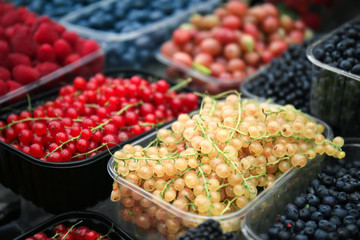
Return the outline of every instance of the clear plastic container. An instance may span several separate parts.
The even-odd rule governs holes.
[[[194,12],[208,13],[212,12],[221,2],[220,0],[208,0],[200,4],[196,4],[187,10],[178,11],[171,16],[140,28],[140,29],[127,33],[116,33],[107,31],[103,31],[85,27],[75,23],[76,20],[83,16],[91,15],[93,13],[98,9],[110,5],[118,0],[104,0],[90,5],[67,15],[60,19],[60,22],[67,27],[67,29],[72,30],[84,37],[95,39],[105,47],[107,52],[106,57],[106,67],[123,67],[140,68],[145,66],[153,61],[155,50],[166,40],[170,38],[173,30],[188,19]]]
[[[238,211],[220,216],[215,216],[211,217],[198,215],[180,210],[163,200],[156,197],[149,192],[129,182],[123,178],[118,176],[118,174],[113,168],[115,161],[111,157],[107,166],[108,172],[112,178],[116,181],[121,192],[122,199],[118,204],[118,218],[117,223],[131,235],[136,236],[140,239],[174,239],[177,233],[169,233],[169,229],[166,224],[166,221],[173,221],[168,223],[169,227],[174,220],[181,226],[180,230],[186,230],[189,228],[197,226],[200,223],[210,218],[214,220],[219,221],[224,232],[232,231],[235,232],[240,232],[241,222],[245,215],[260,202],[277,189],[282,187],[289,182],[286,180],[291,176],[302,170],[294,167],[290,169],[280,177],[271,185],[260,193],[243,208]],[[137,218],[132,216],[133,215],[123,204],[126,197],[134,200],[134,206],[138,206],[149,223],[148,229],[137,226]],[[151,132],[145,137],[130,143],[133,145],[147,146],[150,142],[156,138],[157,132]],[[317,122],[321,123],[325,126],[324,137],[332,139],[333,135],[332,129],[324,122],[315,118]],[[324,156],[317,156],[315,159],[311,160],[305,169],[311,169],[320,164]],[[169,124],[163,128],[170,128],[171,124]],[[156,220],[150,221],[157,218],[162,220],[158,222]]]
[[[303,168],[291,172],[280,181],[273,185],[273,190],[263,198],[255,204],[253,206],[252,210],[248,212],[241,224],[241,230],[244,237],[248,239],[261,240],[260,234],[266,233],[267,229],[272,226],[275,222],[276,217],[280,214],[284,214],[286,205],[294,200],[294,197],[299,195],[305,192],[310,183],[317,175],[321,170],[322,166],[331,164],[336,162],[338,159],[327,157],[322,161],[312,161]],[[360,158],[360,138],[349,138],[345,140],[345,144],[342,148],[346,153],[347,161],[355,160]]]
[[[359,122],[360,114],[360,76],[340,69],[321,62],[315,58],[313,54],[314,50],[323,44],[343,27],[341,26],[314,43],[307,48],[307,57],[313,65],[313,73],[312,86],[310,100],[310,108],[311,114],[322,119],[330,124],[334,130],[335,133],[346,137],[355,137],[360,135],[360,126]],[[359,17],[349,22],[349,23],[360,22],[360,17]]]
[[[12,104],[27,97],[27,93],[31,96],[36,96],[37,94],[60,86],[67,82],[71,81],[75,76],[82,76],[87,77],[92,75],[98,72],[102,72],[104,68],[104,51],[100,48],[92,53],[81,58],[73,63],[67,65],[49,74],[42,77],[38,80],[32,83],[30,83],[12,91],[0,97],[0,107],[3,107],[7,105]]]
[[[247,77],[241,79],[223,79],[204,74],[197,70],[189,67],[182,64],[177,63],[173,61],[169,58],[165,56],[158,50],[156,53],[157,60],[167,66],[166,73],[168,77],[173,79],[180,78],[185,78],[190,77],[194,80],[189,85],[195,90],[201,92],[207,92],[211,94],[215,94],[220,93],[227,90],[234,89],[239,90],[241,86],[247,79]],[[257,72],[262,71],[266,65],[265,65],[257,69]],[[254,75],[250,75],[250,77]]]

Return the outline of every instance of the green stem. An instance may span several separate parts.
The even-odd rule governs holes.
[[[82,133],[81,133],[77,136],[73,137],[62,143],[51,152],[49,153],[44,157],[45,159],[50,155],[60,149],[62,149],[62,147],[66,144],[75,140],[79,139]]]
[[[229,201],[227,205],[221,213],[220,215],[222,215],[227,211],[229,210],[231,205],[237,198],[237,196],[236,196],[230,201]]]
[[[169,87],[169,91],[176,91],[185,87],[192,81],[192,78],[188,78],[186,79],[185,79],[181,81],[177,84],[170,88]]]
[[[167,182],[166,183],[163,189],[160,194],[163,199],[165,197],[163,196],[165,191],[171,183],[178,179],[183,177],[188,171],[193,170],[193,168],[189,168],[187,169],[182,173],[178,175],[177,176],[177,177],[172,179]]]

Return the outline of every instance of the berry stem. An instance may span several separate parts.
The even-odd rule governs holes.
[[[165,183],[165,185],[160,194],[163,199],[165,197],[163,196],[165,191],[171,183],[178,179],[183,177],[188,171],[193,170],[193,168],[189,168],[187,169],[182,173],[177,175],[177,177],[172,179]]]
[[[176,91],[185,87],[192,81],[192,78],[188,78],[183,80],[182,80],[178,83],[172,87],[168,89],[170,90],[168,91]]]
[[[49,153],[44,157],[45,159],[50,155],[60,149],[62,149],[63,146],[68,143],[78,139],[81,137],[81,132],[79,135],[71,138],[64,142],[63,142],[57,147],[52,151]]]

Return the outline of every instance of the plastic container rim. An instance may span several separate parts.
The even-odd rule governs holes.
[[[340,74],[358,81],[360,81],[360,76],[351,73],[343,70],[336,67],[331,66],[320,61],[314,57],[313,52],[315,48],[326,41],[339,31],[347,24],[351,24],[355,22],[360,21],[360,16],[354,18],[354,19],[343,24],[339,27],[327,34],[325,36],[308,46],[306,50],[306,55],[309,61],[318,67],[328,70],[337,74]]]
[[[178,22],[178,19],[192,13],[194,13],[203,9],[202,3],[187,9],[180,11],[164,20],[158,20],[146,26],[134,31],[127,33],[114,33],[106,31],[98,30],[78,25],[71,22],[80,16],[91,12],[101,7],[106,6],[113,3],[118,1],[116,0],[106,0],[102,1],[88,5],[88,6],[74,12],[66,15],[59,20],[60,23],[66,26],[67,29],[76,31],[81,35],[90,36],[94,39],[99,41],[118,42],[129,40],[131,40],[144,34],[155,31],[155,30],[174,23]],[[215,3],[220,2],[217,0],[209,0]]]
[[[153,203],[165,209],[180,218],[185,218],[191,221],[195,222],[199,222],[199,220],[203,220],[212,219],[218,221],[227,221],[232,220],[232,218],[244,216],[251,208],[258,205],[262,198],[269,192],[274,190],[280,185],[282,186],[286,181],[289,178],[296,172],[297,168],[292,167],[278,178],[275,183],[271,185],[265,189],[253,199],[243,208],[235,212],[234,212],[219,216],[204,216],[191,213],[178,209],[164,200],[155,196],[149,192],[119,176],[115,171],[113,167],[114,161],[113,157],[111,157],[107,164],[107,168],[108,172],[113,179],[119,184],[131,189],[133,191],[138,193]],[[331,139],[333,138],[333,132],[330,126],[325,122],[315,117],[311,116],[311,118],[322,124],[324,127],[324,132],[326,132],[326,138]],[[145,139],[139,139],[131,143],[134,145],[138,144]],[[152,131],[146,138],[150,137],[157,133],[157,131]],[[171,122],[165,126],[161,128],[167,128],[171,126]],[[317,156],[315,159],[311,160],[312,161],[316,160]]]
[[[248,239],[262,240],[262,239],[258,237],[257,233],[254,232],[252,228],[248,226],[247,221],[248,215],[246,215],[241,223],[241,231],[247,240]],[[360,138],[345,138],[345,143],[343,147],[360,147]],[[282,181],[278,184],[274,190],[276,191],[278,189],[282,187],[286,184],[286,180],[290,180],[293,174],[289,175],[285,176],[287,177],[282,179],[285,181]],[[253,206],[254,210],[256,208],[263,203],[264,199],[259,201]]]
[[[0,103],[4,103],[10,100],[23,94],[28,91],[34,90],[34,89],[52,81],[53,80],[61,76],[65,75],[69,73],[77,68],[81,67],[90,62],[104,55],[104,50],[100,47],[99,49],[83,57],[72,63],[58,69],[40,78],[36,81],[32,83],[23,86],[10,92],[4,96],[0,97]]]

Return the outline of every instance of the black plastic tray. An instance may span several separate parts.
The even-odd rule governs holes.
[[[94,205],[110,196],[113,181],[107,172],[106,167],[110,154],[108,151],[104,151],[92,157],[79,161],[58,163],[42,161],[27,154],[15,148],[10,145],[0,141],[0,183],[14,192],[29,200],[49,213],[56,214],[76,210],[83,210]],[[148,72],[135,70],[124,70],[114,69],[105,72],[105,76],[117,76],[128,77],[136,74],[143,77],[157,79],[164,79]],[[32,107],[57,96],[57,88],[32,99]],[[10,109],[16,109],[20,111],[27,108],[27,102],[25,101],[11,106],[6,110],[1,112],[3,117],[12,112]],[[155,129],[153,129],[121,143],[109,149],[113,152],[120,147],[144,136]],[[181,92],[189,92],[189,88],[184,88]],[[174,84],[165,78],[172,85]]]
[[[49,237],[53,236],[53,229],[55,225],[60,224],[64,224],[67,228],[77,223],[82,220],[76,227],[84,226],[101,233],[104,235],[112,228],[114,230],[106,237],[115,240],[130,240],[134,239],[124,232],[124,230],[118,227],[112,223],[110,219],[101,214],[93,212],[87,211],[76,211],[62,214],[51,218],[47,220],[41,224],[25,233],[15,238],[14,240],[24,240],[29,237],[31,237],[35,234],[39,232],[45,233]]]

